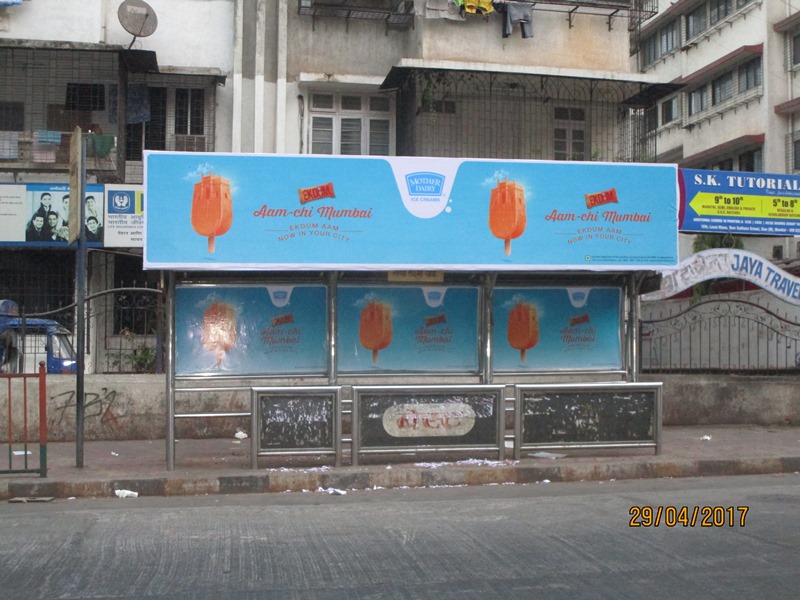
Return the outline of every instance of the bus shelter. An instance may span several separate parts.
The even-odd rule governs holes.
[[[406,157],[347,157],[150,152],[145,156],[146,210],[144,267],[168,271],[167,468],[174,469],[175,423],[182,418],[248,418],[252,466],[265,455],[330,454],[338,465],[349,443],[351,465],[374,455],[416,452],[494,452],[501,459],[510,445],[515,454],[538,448],[660,446],[661,384],[638,384],[636,327],[639,294],[652,291],[659,272],[676,268],[678,260],[678,169],[673,165],[495,160]],[[176,407],[176,398],[189,394],[229,394],[241,399],[187,414]]]

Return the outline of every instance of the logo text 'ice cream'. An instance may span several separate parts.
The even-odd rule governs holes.
[[[507,256],[511,254],[511,240],[520,236],[526,228],[526,210],[523,186],[515,182],[506,181],[500,181],[491,192],[489,215],[489,226],[493,236],[504,240],[504,251]]]
[[[194,184],[194,191],[192,204],[191,219],[194,230],[200,235],[208,237],[208,253],[215,253],[215,237],[224,234],[230,229],[232,222],[232,200],[229,181],[218,175],[209,174],[201,176],[201,181]]]

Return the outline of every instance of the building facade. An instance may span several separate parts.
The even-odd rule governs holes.
[[[0,183],[23,188],[31,214],[38,186],[69,184],[71,134],[78,125],[86,138],[86,178],[109,203],[114,186],[142,186],[144,150],[251,153],[463,157],[678,164],[685,167],[796,173],[800,166],[794,116],[800,105],[792,84],[800,55],[793,48],[800,31],[800,8],[795,1],[737,0],[550,0],[542,2],[457,2],[450,0],[42,0],[0,7]],[[64,242],[33,243],[0,238],[1,296],[11,296],[30,313],[48,312],[75,300],[75,255]],[[119,316],[98,308],[88,346],[93,371],[130,370],[129,353],[151,343],[157,328],[149,317]],[[141,270],[141,245],[107,240],[90,248],[89,292],[160,284],[161,273]],[[786,259],[799,253],[792,240],[747,239],[749,248],[771,257],[779,244]],[[112,305],[135,305],[140,295],[120,292],[110,296]],[[682,255],[691,253],[692,238],[682,235]]]
[[[677,89],[659,100],[650,111],[648,129],[655,141],[657,162],[674,162],[685,168],[797,174],[800,164],[797,160],[797,71],[800,58],[797,46],[800,41],[800,5],[796,2],[769,2],[765,0],[659,0],[658,14],[646,21],[641,30],[638,45],[631,48],[639,72],[656,75],[660,81],[673,83]],[[777,261],[796,258],[800,249],[795,238],[746,237],[742,240],[746,248]],[[692,238],[686,236],[681,254],[690,255]]]

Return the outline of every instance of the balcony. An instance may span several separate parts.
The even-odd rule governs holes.
[[[385,23],[386,29],[407,29],[414,26],[414,0],[298,0],[298,14],[315,18],[322,17],[346,19],[349,27],[350,20],[366,20]]]
[[[306,16],[336,18],[350,20],[354,19],[384,22],[388,28],[405,29],[414,26],[415,13],[413,0],[298,0],[298,14]],[[586,14],[606,17],[611,30],[613,19],[627,14],[629,21],[629,29],[634,30],[645,20],[658,13],[658,0],[517,0],[532,3],[534,10],[563,13],[572,28],[576,14]]]
[[[49,130],[38,130],[34,131],[0,131],[0,171],[14,171],[61,172],[69,170],[70,152],[72,133]],[[87,171],[114,173],[117,169],[117,135],[86,134],[86,159],[85,163]]]

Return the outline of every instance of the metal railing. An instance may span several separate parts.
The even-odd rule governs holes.
[[[0,469],[0,474],[38,474],[43,478],[47,477],[47,445],[48,433],[47,410],[46,373],[44,362],[40,362],[37,374],[0,374],[0,382],[4,383],[7,418],[7,426],[5,438],[2,443],[6,447],[7,463],[5,469]],[[38,383],[38,419],[29,418],[29,386],[32,387],[33,383]],[[38,433],[38,439],[32,433]]]
[[[781,314],[775,309],[749,300],[728,298],[716,298],[677,308],[671,313],[640,320],[641,368],[643,372],[655,373],[678,372],[704,372],[770,374],[783,374],[800,371],[800,317],[787,311]]]
[[[142,287],[121,287],[107,290],[87,296],[86,327],[88,370],[95,373],[128,373],[132,374],[163,373],[163,338],[164,308],[161,290]],[[76,327],[76,303],[58,309],[33,313],[21,312],[21,319],[45,319],[54,321],[65,327],[71,332],[70,341],[75,347]],[[32,372],[34,364],[47,359],[47,348],[44,341],[33,343],[29,338],[25,353],[22,372]]]

